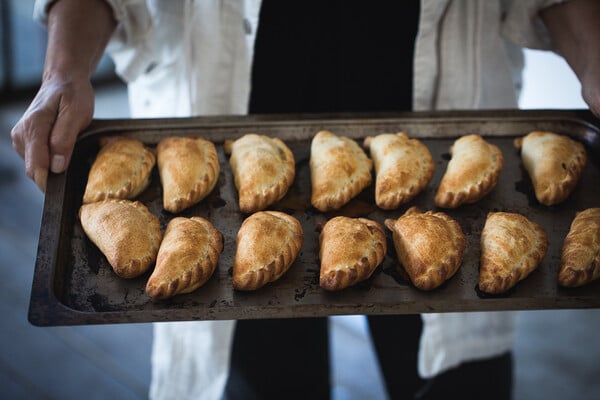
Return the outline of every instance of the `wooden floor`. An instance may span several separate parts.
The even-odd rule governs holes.
[[[151,373],[150,366],[152,327],[148,324],[40,328],[33,326],[26,320],[43,203],[43,196],[24,175],[22,162],[12,149],[9,135],[10,129],[26,106],[22,103],[0,105],[0,389],[0,399],[147,399]],[[516,341],[515,400],[600,399],[600,342],[597,335],[600,330],[600,310],[563,310],[559,311],[520,312]],[[334,400],[385,399],[380,385],[377,367],[360,319],[334,319],[333,337]],[[127,108],[122,86],[98,93],[97,110],[113,113]],[[358,349],[361,355],[345,352],[347,348]]]

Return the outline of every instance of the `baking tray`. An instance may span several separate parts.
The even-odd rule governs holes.
[[[573,290],[557,286],[557,274],[562,243],[576,211],[600,205],[600,122],[587,110],[492,110],[369,114],[295,115],[270,115],[134,120],[96,120],[79,136],[71,164],[65,174],[49,175],[30,302],[29,321],[40,326],[194,320],[307,317],[352,314],[396,314],[442,312],[580,308],[600,308],[600,281]],[[163,301],[152,300],[143,292],[150,273],[128,281],[117,277],[102,254],[85,236],[77,217],[90,167],[98,150],[98,138],[107,135],[124,135],[137,138],[153,148],[161,138],[173,135],[197,135],[216,142],[222,170],[215,190],[201,203],[179,214],[186,216],[198,215],[208,219],[224,234],[224,249],[213,277],[200,290]],[[443,210],[458,221],[467,237],[467,247],[463,263],[455,276],[439,288],[426,293],[415,288],[398,272],[391,234],[388,230],[388,253],[371,278],[353,287],[337,292],[327,292],[319,287],[318,226],[335,215],[364,216],[382,223],[387,218],[397,218],[414,204],[424,210],[436,210],[433,198],[449,159],[449,147],[457,137],[476,132],[502,149],[505,166],[495,189],[480,202],[453,210]],[[282,278],[254,292],[237,292],[232,289],[231,274],[237,231],[246,215],[239,212],[231,171],[222,146],[224,140],[237,138],[246,133],[266,134],[284,139],[295,155],[297,166],[296,180],[286,197],[272,207],[290,213],[301,221],[305,235],[304,244],[294,264]],[[312,137],[322,128],[361,141],[365,136],[388,132],[407,131],[411,137],[420,138],[431,151],[436,167],[432,181],[418,197],[394,211],[383,211],[374,206],[373,184],[339,212],[321,213],[310,206],[309,150]],[[477,288],[481,232],[488,211],[518,212],[541,224],[548,234],[549,250],[541,265],[527,278],[506,294],[499,296],[484,296]],[[512,140],[533,130],[546,130],[569,135],[585,143],[590,158],[580,182],[566,202],[547,208],[536,201],[529,178]],[[174,215],[162,209],[160,180],[155,167],[150,187],[138,197],[159,219],[163,229]]]

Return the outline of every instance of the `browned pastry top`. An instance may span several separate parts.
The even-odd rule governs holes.
[[[451,217],[445,213],[428,211],[423,213],[416,207],[411,207],[407,212],[396,220],[389,219],[385,221],[386,226],[392,231],[394,243],[398,258],[414,285],[421,290],[431,290],[438,287],[456,273],[461,265],[466,247],[466,239],[459,224]]]
[[[521,149],[521,156],[525,167],[532,181],[536,197],[540,203],[548,206],[560,203],[570,195],[579,180],[587,161],[587,154],[583,145],[567,136],[549,132],[534,131],[523,137],[515,140],[515,146]]]
[[[561,261],[559,270],[558,281],[561,286],[572,287],[585,285],[595,280],[600,278],[600,208],[589,208],[577,213],[571,224],[570,229],[564,241],[561,253]]]
[[[147,283],[146,288],[148,295],[156,299],[165,299],[181,293],[190,293],[205,284],[215,271],[220,255],[223,250],[223,235],[207,220],[200,217],[185,218],[180,216],[169,221],[157,256],[156,266]]]
[[[371,156],[374,162],[376,174],[375,200],[378,207],[387,210],[394,209],[411,200],[425,188],[432,178],[435,167],[432,157],[427,147],[417,139],[410,139],[406,133],[401,132],[396,134],[381,134],[374,137],[367,137],[364,142],[365,146],[369,148]]]
[[[162,236],[159,220],[139,201],[109,199],[104,201],[92,203],[81,206],[79,215],[82,226],[89,239],[97,246],[106,257],[116,274],[124,278],[132,278],[143,274],[155,262]]]
[[[479,288],[484,292],[492,294],[503,293],[515,286],[519,281],[526,278],[541,263],[548,249],[547,235],[541,226],[518,213],[496,212],[489,212],[481,236],[481,254],[479,280]]]
[[[461,205],[477,202],[487,194],[496,186],[498,178],[503,168],[503,155],[498,147],[484,140],[481,136],[472,134],[464,136],[456,140],[450,150],[452,157],[442,178],[435,197],[435,203],[438,207],[449,208],[455,208]]]
[[[278,279],[289,269],[299,252],[304,240],[303,230],[298,220],[292,216],[278,211],[261,211],[253,214],[244,220],[238,232],[236,250],[233,268],[233,287],[238,290],[255,290]]]
[[[157,147],[158,166],[163,190],[163,208],[173,213],[179,212],[201,201],[211,192],[218,180],[220,169],[216,148],[212,142],[201,138],[183,137],[168,137],[160,141]]]
[[[101,144],[102,146],[94,161],[90,170],[83,198],[83,203],[90,203],[110,198],[123,199],[133,199],[138,195],[148,186],[152,169],[156,161],[155,154],[139,140],[117,136],[102,139]]]
[[[224,148],[226,153],[231,154],[230,163],[233,172],[235,185],[238,191],[240,210],[245,213],[250,213],[263,210],[275,202],[284,197],[295,179],[295,160],[293,154],[280,138],[273,138],[263,135],[247,134],[234,141],[225,141]]]
[[[376,222],[365,218],[353,218],[342,216],[338,216],[327,221],[321,231],[319,238],[320,247],[319,254],[321,263],[320,270],[320,287],[329,290],[339,290],[351,286],[370,277],[378,265],[382,262],[387,250],[387,244],[383,227]]]
[[[357,195],[365,188],[371,184],[371,176],[372,162],[358,144],[352,139],[334,134],[328,131],[320,131],[314,137],[311,144],[310,167],[312,189],[311,202],[314,207],[323,212],[339,209]]]

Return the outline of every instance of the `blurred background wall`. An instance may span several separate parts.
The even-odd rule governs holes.
[[[43,68],[47,36],[44,28],[32,20],[32,12],[34,0],[0,0],[0,98],[4,99],[8,96],[28,95],[39,86]],[[98,84],[116,79],[113,64],[109,57],[104,56],[94,76],[94,81]]]

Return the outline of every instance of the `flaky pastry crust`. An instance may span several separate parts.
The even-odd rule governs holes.
[[[88,237],[100,250],[106,257],[116,274],[123,278],[133,278],[145,273],[155,261],[162,238],[159,220],[141,202],[126,200],[108,199],[103,201],[82,205],[79,211],[79,217],[84,231]]]
[[[466,247],[466,239],[459,224],[451,217],[445,213],[428,211],[423,213],[416,207],[412,207],[396,220],[386,219],[385,224],[393,233],[394,246],[400,263],[404,268],[415,287],[426,291],[435,289],[455,275],[461,265]]]
[[[319,237],[320,248],[319,252],[320,262],[320,286],[327,290],[334,291],[343,289],[354,285],[369,278],[384,258],[387,250],[387,244],[383,227],[376,222],[365,218],[353,218],[342,216],[338,216],[327,221],[322,228]]]
[[[293,154],[281,139],[269,137],[264,135],[247,134],[234,141],[227,140],[224,145],[225,152],[230,155],[230,165],[233,171],[234,181],[239,197],[239,208],[244,213],[251,213],[263,210],[284,197],[295,179],[295,160]]]
[[[577,213],[571,224],[570,229],[563,243],[561,254],[561,260],[558,277],[558,282],[561,286],[568,287],[576,287],[585,285],[599,278],[600,278],[600,208],[589,208]]]
[[[450,150],[452,157],[443,176],[435,196],[435,205],[444,208],[456,208],[463,204],[469,204],[477,202],[490,192],[496,185],[499,176],[503,168],[503,155],[497,146],[487,142],[479,135],[465,135],[456,140]]]
[[[580,178],[587,161],[587,154],[584,145],[566,136],[550,132],[534,131],[523,137],[514,140],[515,147],[520,149],[523,163],[532,181],[536,197],[541,204],[549,206],[563,202],[572,192]]]
[[[172,297],[178,294],[189,293],[194,291],[206,283],[213,274],[217,266],[220,254],[223,250],[223,235],[207,220],[200,217],[185,218],[180,216],[169,221],[157,255],[156,266],[148,280],[146,287],[146,294],[155,299],[164,299]]]
[[[151,173],[156,161],[155,154],[140,141],[132,138],[115,136],[103,138],[100,143],[101,148],[94,161],[89,172],[83,199],[84,204],[100,201],[110,198],[119,199],[133,199],[149,186]]]
[[[528,276],[536,269],[546,255],[548,244],[546,233],[541,226],[520,214],[503,212],[489,212],[481,236],[481,252],[479,276],[479,289],[485,293],[494,294],[500,294],[506,292]]]
[[[347,203],[364,189],[371,184],[371,178],[372,161],[355,141],[349,138],[336,135],[328,131],[320,131],[314,137],[311,144],[310,167],[312,191],[311,202],[314,207],[323,212],[339,209]]]
[[[374,163],[376,175],[375,200],[378,207],[387,210],[392,210],[411,200],[425,188],[432,178],[435,167],[432,157],[427,147],[417,139],[410,139],[406,133],[401,132],[396,134],[381,134],[374,137],[367,137],[364,142],[365,147],[369,148],[371,157]]]
[[[178,213],[202,201],[214,188],[218,180],[220,169],[218,158],[215,146],[212,142],[201,138],[183,137],[168,137],[160,141],[157,147],[157,160],[163,191],[163,208],[172,213]]]
[[[278,280],[289,269],[296,258],[302,246],[304,239],[303,229],[299,221],[292,216],[282,212],[274,211],[261,211],[253,214],[244,220],[238,232],[236,252],[234,257],[233,274],[233,289],[247,291],[256,290],[271,282]]]

